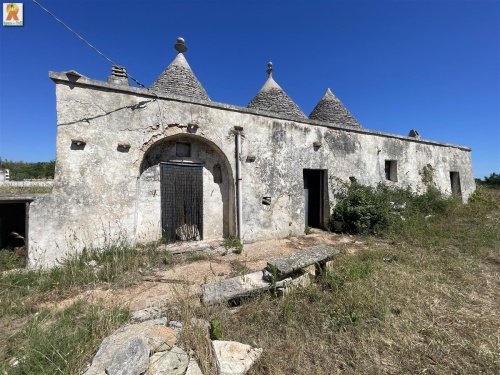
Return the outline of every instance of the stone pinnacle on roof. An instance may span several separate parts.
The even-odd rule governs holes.
[[[211,101],[205,90],[192,71],[184,55],[187,50],[184,39],[179,37],[174,47],[177,50],[178,54],[168,67],[164,70],[151,86],[151,89],[170,95],[181,96],[200,100]]]
[[[250,102],[247,107],[251,108],[275,113],[291,117],[302,118],[306,118],[303,112],[274,80],[272,76],[273,68],[272,62],[269,62],[267,70],[268,78],[263,86],[254,98]]]
[[[311,113],[309,117],[311,119],[325,122],[358,127],[362,127],[359,123],[343,104],[332,92],[332,91],[328,88],[323,96]]]

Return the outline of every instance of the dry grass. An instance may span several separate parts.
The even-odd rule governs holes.
[[[87,251],[74,258],[69,259],[60,267],[48,271],[36,270],[24,272],[14,272],[0,278],[0,358],[0,373],[19,374],[80,374],[83,367],[102,340],[127,319],[128,311],[122,307],[112,306],[105,303],[92,303],[77,300],[65,305],[63,309],[46,307],[84,291],[99,287],[127,288],[141,275],[150,273],[158,269],[170,267],[171,254],[152,245],[135,248],[116,246],[100,251]],[[16,358],[22,359],[17,367],[13,368],[8,364]]]
[[[215,374],[216,369],[206,328],[193,322],[192,318],[220,321],[223,340],[235,340],[265,349],[263,355],[249,374],[427,374],[500,374],[500,265],[500,191],[484,190],[467,206],[454,205],[446,214],[425,220],[413,218],[381,237],[353,237],[362,241],[367,249],[338,257],[335,271],[325,275],[309,288],[292,292],[281,298],[265,295],[246,301],[236,310],[224,305],[205,307],[199,305],[197,297],[187,285],[178,285],[176,303],[169,307],[167,318],[181,320],[184,326],[181,341],[186,350],[194,350],[205,375]],[[0,333],[3,339],[0,343],[0,373],[8,370],[15,374],[77,374],[102,339],[126,319],[126,312],[109,306],[75,303],[62,310],[40,309],[40,302],[61,300],[81,291],[107,285],[128,288],[137,276],[172,266],[169,254],[147,247],[139,251],[117,247],[101,254],[91,253],[69,261],[63,268],[44,273],[32,272],[11,275],[0,279]],[[25,363],[16,370],[9,369],[8,360],[27,354]],[[233,261],[231,273],[238,274],[246,271],[246,261]],[[181,260],[188,263],[201,260],[188,255]]]
[[[263,356],[249,374],[400,374],[404,373],[455,374],[500,374],[500,257],[500,191],[483,191],[467,206],[456,206],[443,217],[437,217],[421,222],[414,222],[382,238],[363,237],[370,249],[350,256],[345,255],[338,258],[336,269],[310,288],[293,292],[280,299],[267,295],[245,302],[235,314],[226,306],[206,307],[185,309],[184,318],[195,316],[221,321],[223,339],[239,341],[264,348]]]

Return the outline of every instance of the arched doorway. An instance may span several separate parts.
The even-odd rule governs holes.
[[[167,137],[153,144],[145,153],[141,164],[138,191],[137,228],[137,237],[139,241],[152,241],[162,237],[169,242],[183,240],[216,239],[235,234],[236,229],[235,218],[235,197],[233,173],[226,155],[212,142],[200,136],[182,133]]]

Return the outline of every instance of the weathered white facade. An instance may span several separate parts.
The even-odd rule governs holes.
[[[433,171],[433,183],[445,193],[451,194],[451,172],[457,172],[462,196],[465,201],[475,188],[471,165],[471,154],[468,148],[372,131],[354,125],[313,120],[305,117],[222,104],[190,96],[173,95],[169,92],[131,87],[115,76],[107,82],[92,80],[75,72],[49,73],[56,86],[57,108],[57,148],[55,182],[52,194],[35,199],[30,205],[29,222],[29,267],[53,266],[60,260],[85,248],[99,248],[115,242],[134,244],[159,240],[163,234],[162,211],[169,210],[162,202],[161,164],[169,162],[176,165],[195,164],[202,168],[203,224],[199,229],[204,240],[239,234],[244,242],[302,234],[306,223],[307,198],[304,193],[304,179],[309,170],[321,170],[321,179],[314,182],[316,191],[321,194],[319,207],[309,207],[320,215],[319,224],[326,224],[329,213],[329,204],[339,180],[348,181],[351,176],[363,184],[374,185],[381,182],[422,191],[427,188],[422,173],[430,165]],[[241,165],[240,180],[241,191],[238,195],[238,160]],[[241,154],[236,149],[238,136],[241,142]],[[241,217],[239,229],[237,217],[240,211]],[[170,212],[163,212],[164,221]],[[189,68],[184,59],[181,66]]]

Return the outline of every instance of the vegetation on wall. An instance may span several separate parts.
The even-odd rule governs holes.
[[[5,168],[10,170],[10,180],[15,180],[17,181],[29,179],[54,179],[55,163],[55,159],[47,162],[35,162],[13,161],[5,159],[0,158],[0,168]]]

